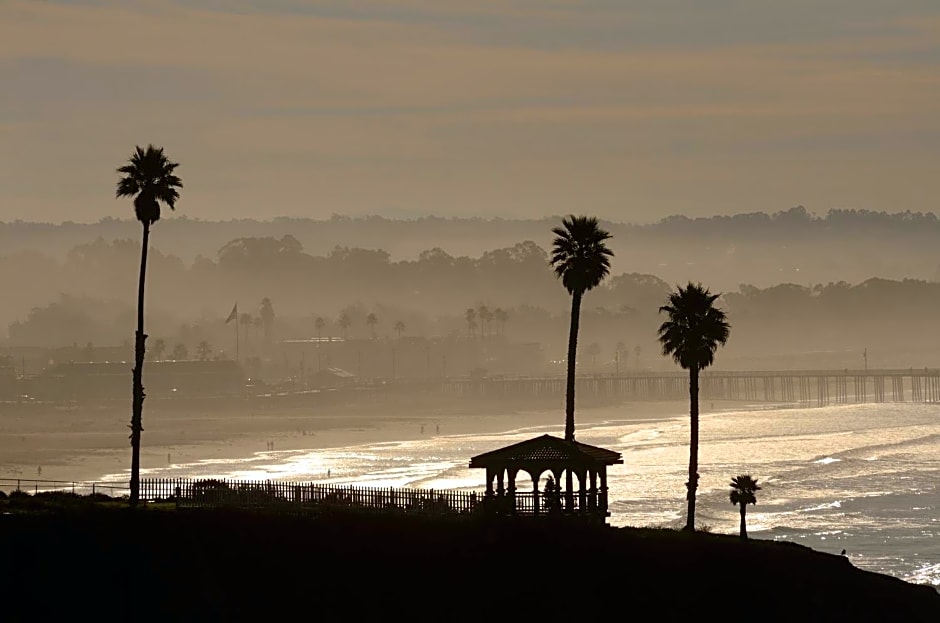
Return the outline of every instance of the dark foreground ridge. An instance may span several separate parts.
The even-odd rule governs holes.
[[[637,620],[674,620],[678,617],[816,621],[940,621],[940,595],[935,589],[856,569],[845,557],[820,553],[799,545],[761,541],[741,542],[736,536],[682,533],[670,530],[615,528],[528,519],[499,521],[375,516],[326,515],[315,519],[230,512],[102,509],[42,514],[8,514],[0,516],[5,613],[42,620],[65,614],[80,618],[140,620],[286,620],[286,616],[308,619],[360,620],[361,615],[417,619],[500,621],[519,617],[557,620],[564,612],[581,619],[603,616]]]

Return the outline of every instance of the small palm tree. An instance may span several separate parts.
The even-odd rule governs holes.
[[[406,327],[403,321],[400,320],[395,323],[394,329],[396,332],[399,339],[400,339]]]
[[[758,484],[757,480],[750,475],[741,475],[733,477],[731,483],[730,500],[732,504],[740,506],[740,537],[747,540],[746,517],[746,509],[748,504],[752,504],[756,505],[756,494],[761,488]]]
[[[721,294],[712,294],[700,284],[689,283],[685,288],[680,287],[668,297],[668,305],[662,306],[659,311],[667,314],[668,318],[659,328],[659,340],[662,346],[662,355],[670,356],[684,369],[690,370],[690,414],[691,426],[689,478],[687,484],[687,519],[685,529],[694,531],[695,505],[698,477],[699,409],[698,401],[699,387],[699,372],[713,363],[716,350],[727,342],[730,330],[725,313],[713,305]]]
[[[348,329],[351,324],[351,320],[349,316],[346,312],[342,312],[338,320],[339,325],[343,331],[343,338],[344,342],[347,341],[348,333]]]
[[[371,330],[371,335],[373,341],[376,337],[375,331],[375,327],[378,323],[378,319],[375,313],[369,313],[366,319],[366,323],[370,326]]]
[[[574,440],[575,372],[581,303],[584,293],[596,287],[609,273],[611,252],[605,242],[612,237],[608,232],[600,228],[596,218],[572,215],[563,219],[562,226],[551,229],[555,236],[550,263],[572,298],[567,363],[566,411],[565,439],[570,442]]]
[[[181,361],[188,360],[189,357],[188,350],[184,344],[176,344],[171,354],[171,359]]]
[[[324,328],[326,323],[324,318],[317,316],[314,322],[315,328],[317,332],[317,337],[318,343],[320,342],[323,328]]]
[[[135,335],[135,366],[132,373],[133,381],[131,433],[132,457],[130,487],[130,506],[136,506],[139,500],[140,443],[142,430],[142,413],[145,394],[142,381],[146,336],[144,332],[144,299],[149,238],[151,226],[161,218],[161,202],[173,210],[183,184],[181,180],[174,172],[179,163],[170,162],[162,149],[149,144],[146,149],[137,146],[128,163],[116,170],[122,175],[117,184],[116,197],[133,197],[135,214],[143,229],[137,303],[137,329]]]

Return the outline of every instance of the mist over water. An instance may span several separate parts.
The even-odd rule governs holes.
[[[730,477],[748,472],[759,480],[758,504],[747,509],[750,537],[798,542],[817,550],[837,554],[844,548],[855,566],[888,574],[913,582],[940,585],[940,487],[940,405],[899,403],[810,408],[746,409],[702,415],[697,527],[721,533],[737,533],[739,512],[728,500]],[[453,436],[429,430],[425,439],[310,451],[269,451],[234,460],[213,460],[146,471],[147,477],[190,477],[311,481],[374,487],[483,489],[483,473],[467,468],[469,457],[540,434],[562,434],[560,415],[546,412],[545,421],[559,424],[510,431],[498,434]],[[611,525],[681,527],[685,517],[684,487],[688,461],[688,417],[682,412],[669,419],[619,420],[617,407],[595,410],[607,422],[579,427],[577,440],[622,452],[624,463],[610,469]],[[518,487],[531,490],[531,482],[524,473],[518,480]]]

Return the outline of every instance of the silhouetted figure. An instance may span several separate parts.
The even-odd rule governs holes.
[[[440,433],[440,427],[438,423],[435,428],[436,435]]]
[[[421,434],[424,434],[425,430],[425,427],[422,423],[420,430]]]
[[[846,554],[846,550],[844,549],[842,549],[841,554],[843,556],[847,555]]]

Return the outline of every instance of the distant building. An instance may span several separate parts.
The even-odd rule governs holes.
[[[29,394],[40,400],[90,400],[119,399],[130,395],[133,361],[102,363],[64,363],[51,366],[40,375],[31,380]],[[144,384],[147,395],[152,397],[167,396],[219,396],[239,394],[243,389],[246,382],[240,364],[231,360],[212,361],[172,361],[146,362],[144,369]]]

